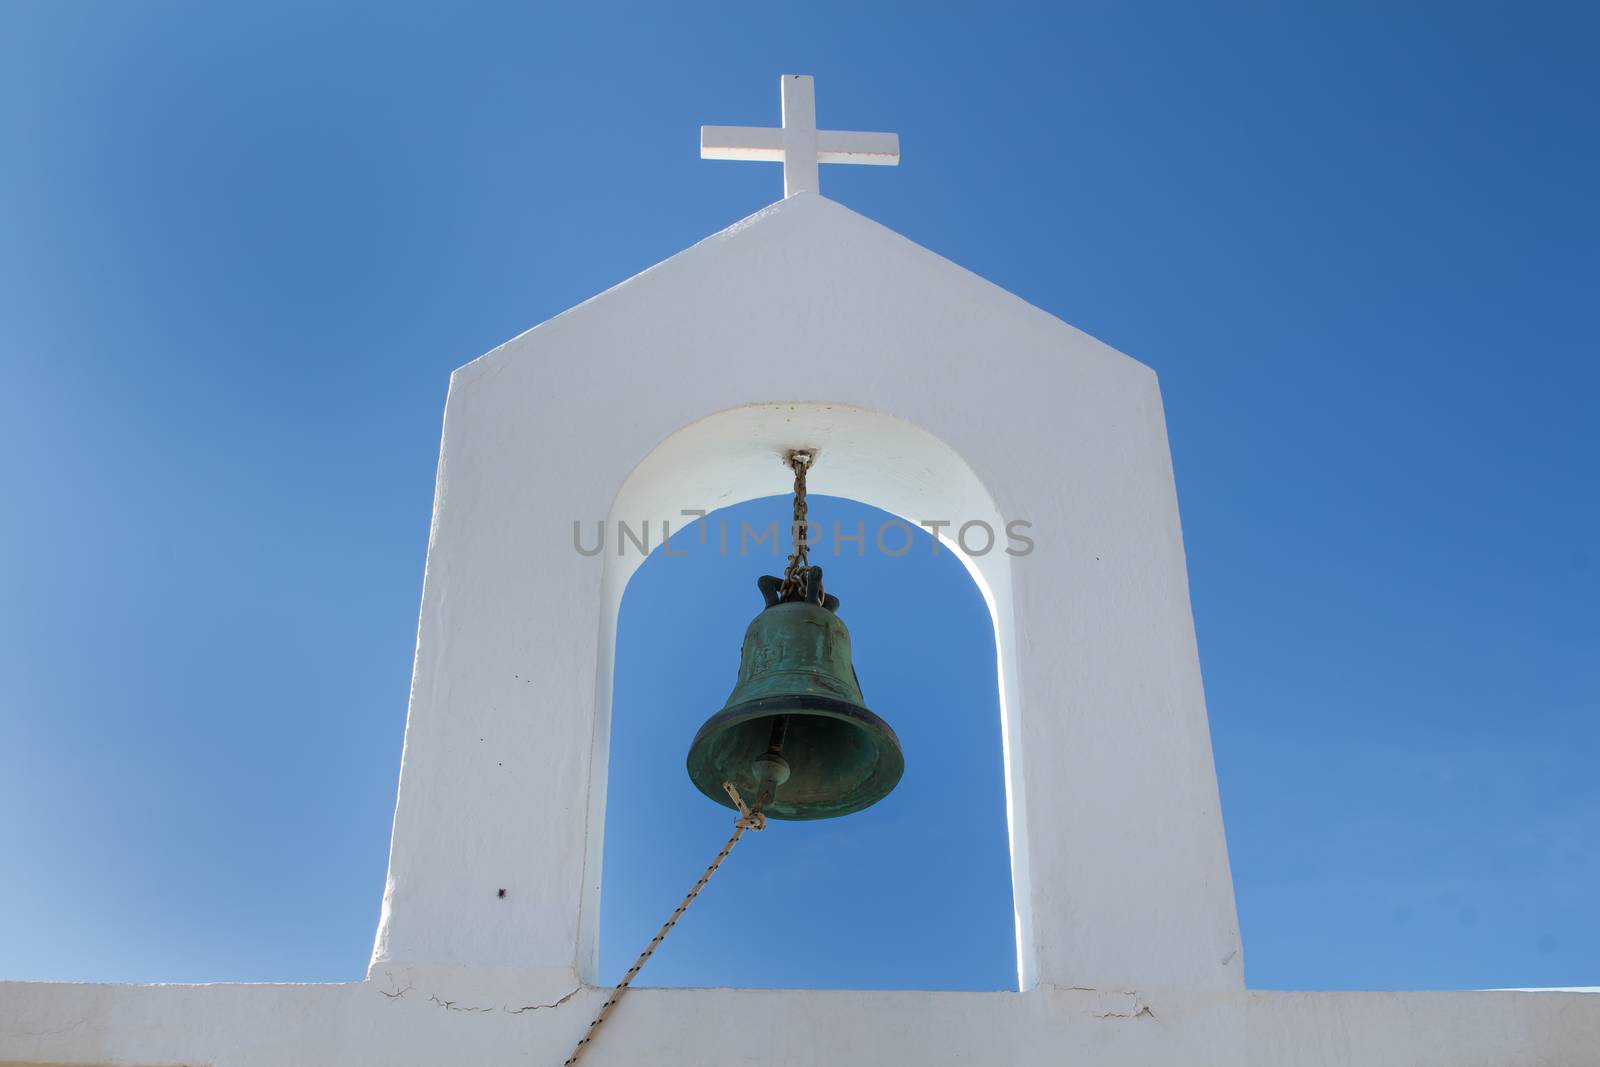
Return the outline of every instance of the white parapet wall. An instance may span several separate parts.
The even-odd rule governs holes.
[[[584,1065],[678,1064],[702,1067],[820,1067],[839,1064],[962,1067],[993,1064],[1202,1065],[1221,1067],[1506,1067],[1513,1065],[1580,1067],[1600,1063],[1600,994],[1556,992],[1297,993],[1253,991],[1215,993],[1095,991],[1039,987],[1026,993],[640,989],[630,994],[585,1058]],[[452,1002],[428,992],[428,974],[419,971],[392,989],[384,979],[336,986],[132,986],[0,984],[0,1064],[300,1067],[387,1065],[559,1066],[607,993],[587,986],[561,1004],[499,999],[477,1003]]]

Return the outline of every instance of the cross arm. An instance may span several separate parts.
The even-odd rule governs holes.
[[[774,128],[715,126],[701,126],[701,159],[769,161],[782,162],[784,158],[783,130]]]
[[[701,159],[783,162],[784,158],[784,131],[778,128],[722,126],[701,126]],[[899,136],[893,133],[838,131],[817,131],[817,154],[819,162],[888,165],[895,165],[900,161]]]
[[[900,160],[899,136],[894,133],[840,131],[818,131],[818,161],[824,163],[843,163],[885,165],[897,165]]]

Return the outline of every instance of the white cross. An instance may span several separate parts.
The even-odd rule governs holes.
[[[784,167],[785,198],[801,192],[819,192],[819,163],[843,163],[896,165],[900,158],[898,134],[890,133],[817,130],[816,124],[813,77],[809,75],[785,75],[781,76],[782,101],[782,128],[701,126],[701,158],[782,162]]]

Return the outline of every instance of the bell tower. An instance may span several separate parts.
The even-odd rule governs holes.
[[[490,963],[531,981],[529,999],[550,998],[593,978],[615,614],[635,557],[571,552],[572,519],[638,522],[677,514],[684,500],[730,503],[767,494],[788,450],[807,445],[826,454],[829,490],[915,520],[928,516],[1031,521],[1038,547],[1029,556],[962,556],[989,601],[997,635],[1020,987],[1242,989],[1242,962],[1189,607],[1175,494],[1155,378],[1147,368],[818,194],[802,191],[456,371],[450,390],[388,889],[373,973]],[[625,379],[601,370],[597,352],[629,362]],[[785,367],[807,365],[806,396]],[[506,902],[486,889],[511,886]]]

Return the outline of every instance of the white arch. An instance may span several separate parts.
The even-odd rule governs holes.
[[[620,521],[637,530],[647,520],[654,531],[689,508],[709,511],[786,491],[789,475],[782,462],[789,448],[806,447],[817,450],[816,486],[829,494],[869,503],[916,525],[925,521],[955,523],[940,538],[960,559],[984,596],[995,634],[1008,833],[1010,844],[1018,988],[1029,988],[1034,971],[1031,910],[1023,891],[1029,884],[1025,801],[1020,762],[1012,759],[1018,723],[1007,702],[1007,678],[1014,665],[1017,638],[1011,601],[1013,559],[1005,550],[1006,523],[976,472],[950,446],[907,420],[845,404],[791,402],[747,405],[710,415],[678,430],[655,447],[634,468],[616,494],[605,527],[613,535]],[[608,551],[604,555],[594,744],[592,749],[579,949],[580,977],[592,983],[597,973],[599,906],[617,617],[629,578],[645,560],[641,553]],[[997,533],[994,548],[979,557],[963,551],[951,532],[967,521],[982,521]]]
[[[534,996],[558,995],[594,971],[598,839],[615,612],[630,560],[574,552],[573,521],[663,519],[770,491],[785,482],[776,454],[794,444],[817,446],[831,486],[911,519],[1028,520],[1037,548],[1025,558],[992,553],[973,563],[1000,635],[1020,986],[1242,988],[1241,955],[1186,585],[1182,540],[1158,388],[1149,369],[860,216],[810,194],[792,197],[504,345],[452,375],[384,907],[370,974],[423,968],[471,990],[513,977]]]

